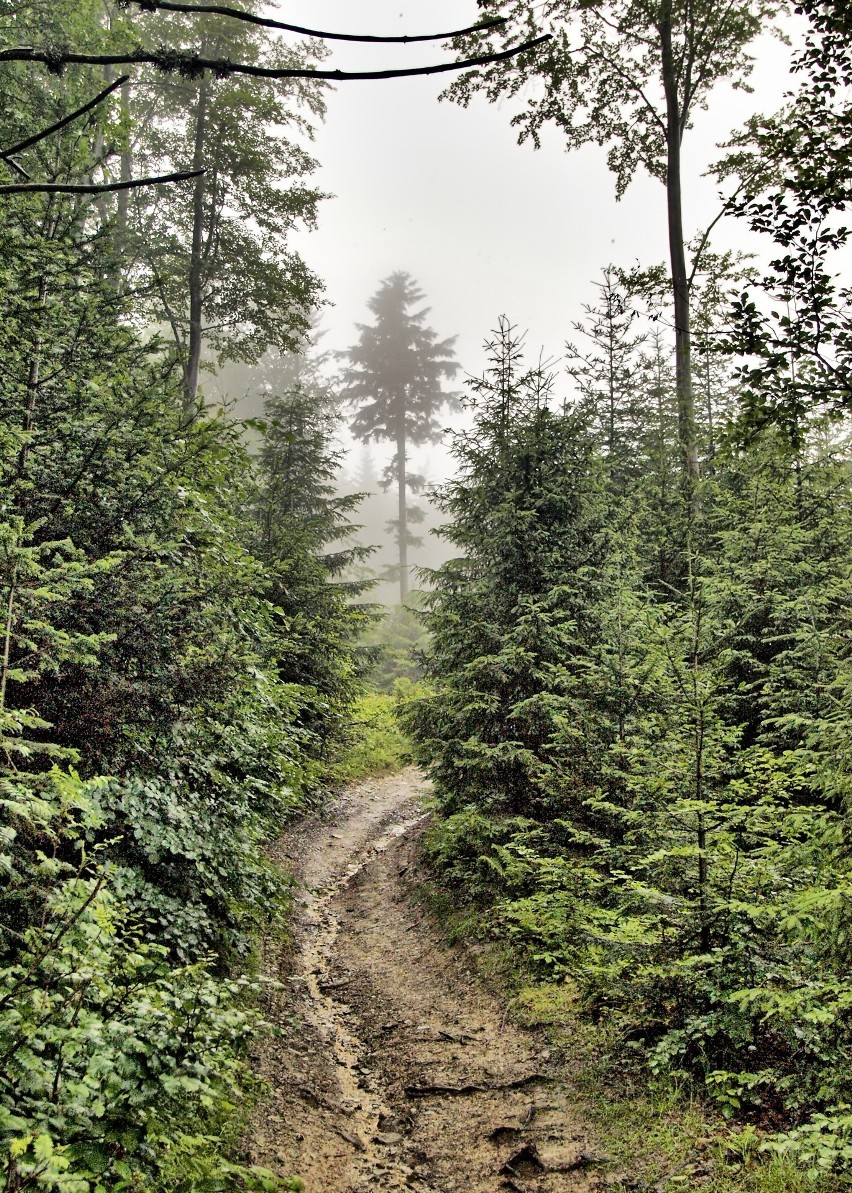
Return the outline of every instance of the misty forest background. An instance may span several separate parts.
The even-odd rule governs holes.
[[[671,243],[666,262],[604,262],[558,359],[542,360],[535,330],[513,326],[510,297],[483,332],[486,366],[455,359],[451,328],[432,328],[427,296],[403,269],[373,283],[345,354],[322,350],[323,282],[291,246],[293,230],[322,224],[310,130],[322,119],[328,84],[297,73],[322,70],[327,48],[233,17],[95,0],[0,2],[0,306],[0,741],[0,1151],[5,1189],[192,1191],[300,1187],[241,1161],[245,1111],[257,1093],[248,1047],[262,1025],[257,936],[287,915],[288,883],[264,858],[264,843],[348,777],[367,722],[394,705],[436,793],[427,851],[437,880],[541,987],[566,991],[577,1016],[600,1027],[632,1081],[676,1086],[734,1124],[741,1158],[836,1189],[852,1170],[852,863],[849,826],[852,687],[850,444],[851,295],[838,276],[848,245],[852,21],[841,0],[801,0],[794,19],[789,102],[730,137],[716,167],[727,219],[750,231],[754,257],[716,251],[682,204],[680,156],[694,117],[718,81],[744,83],[754,38],[786,11],[769,0],[480,2],[481,16],[510,19],[455,39],[458,56],[492,55],[549,32],[551,40],[454,77],[450,101],[508,100],[523,139],[555,126],[567,144],[603,146],[619,195],[638,171],[658,179]],[[433,492],[411,463],[450,426],[451,472]]]

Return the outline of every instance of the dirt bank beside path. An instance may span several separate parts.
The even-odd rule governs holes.
[[[349,788],[332,810],[331,823],[309,823],[279,841],[275,860],[296,874],[301,886],[293,952],[267,946],[265,971],[285,983],[267,1012],[289,1029],[285,1037],[265,1043],[258,1066],[272,1091],[253,1119],[252,1160],[286,1174],[299,1173],[311,1193],[358,1193],[407,1190],[419,1193],[494,1193],[503,1189],[530,1193],[580,1193],[606,1187],[591,1144],[567,1101],[540,1037],[508,1024],[505,1011],[482,987],[462,955],[447,948],[427,914],[412,899],[408,886],[416,874],[425,784],[415,770]]]

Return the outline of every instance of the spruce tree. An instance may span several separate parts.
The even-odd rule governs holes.
[[[620,284],[617,270],[609,266],[603,272],[603,280],[596,285],[598,292],[597,302],[583,306],[585,319],[574,323],[572,328],[582,338],[566,344],[566,371],[572,379],[606,455],[611,487],[616,491],[623,490],[628,476],[634,477],[641,468],[638,447],[642,392],[637,371],[637,355],[648,334],[636,329],[634,321],[639,313]]]
[[[335,485],[343,454],[332,442],[339,418],[335,397],[314,358],[298,356],[270,359],[267,370],[270,388],[265,401],[265,434],[260,453],[255,500],[256,552],[269,571],[268,591],[280,636],[276,668],[282,681],[302,688],[299,722],[308,735],[307,747],[313,755],[327,756],[338,743],[359,677],[361,658],[355,639],[371,618],[371,609],[356,600],[372,583],[345,578],[355,564],[370,556],[372,548],[347,543],[355,529],[350,516],[364,494],[339,494]]]
[[[371,440],[391,442],[396,450],[384,477],[388,485],[396,483],[399,511],[394,527],[398,548],[400,599],[404,603],[409,593],[409,547],[418,541],[409,531],[409,522],[422,519],[422,511],[408,504],[408,491],[420,489],[424,479],[408,472],[409,446],[439,441],[442,430],[437,418],[442,409],[456,407],[456,394],[443,389],[443,379],[453,377],[460,366],[453,360],[454,337],[438,342],[435,332],[424,323],[430,308],[415,309],[425,296],[408,273],[396,272],[384,280],[368,304],[376,319],[372,325],[358,325],[359,341],[344,354],[350,362],[343,374],[343,397],[358,408],[350,426],[353,433],[362,443]]]
[[[578,710],[588,645],[597,637],[593,573],[601,554],[601,469],[594,460],[594,441],[581,414],[551,409],[553,378],[540,366],[524,368],[522,345],[510,324],[503,319],[489,348],[490,366],[482,377],[470,382],[474,427],[455,436],[453,452],[459,466],[458,477],[438,490],[438,507],[453,519],[443,531],[462,554],[433,574],[434,591],[428,595],[426,623],[434,638],[425,669],[436,690],[415,715],[421,750],[445,807],[546,818],[569,796],[564,764],[573,739],[575,772],[583,769]]]

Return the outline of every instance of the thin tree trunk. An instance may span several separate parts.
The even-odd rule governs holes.
[[[702,952],[709,952],[710,946],[709,892],[707,824],[704,812],[700,810],[697,815],[698,879],[699,899],[700,939]],[[704,797],[703,767],[704,763],[704,729],[703,710],[699,710],[695,739],[696,765],[696,800],[700,802]]]
[[[675,333],[676,388],[679,444],[688,515],[694,512],[699,469],[691,364],[691,330],[689,274],[687,270],[683,228],[681,159],[682,115],[679,101],[672,41],[671,2],[664,4],[659,30],[666,109],[667,168],[666,177],[668,230]]]
[[[197,412],[196,403],[202,347],[203,283],[203,263],[205,176],[201,175],[195,181],[193,192],[193,219],[191,249],[188,277],[189,303],[189,325],[187,358],[184,365],[184,380],[183,413],[185,422],[192,422]],[[199,81],[198,102],[196,108],[196,127],[192,169],[202,169],[204,159],[206,136],[208,96],[208,83],[205,77]]]
[[[665,525],[669,493],[668,484],[668,464],[666,448],[665,410],[665,398],[661,337],[658,331],[654,338],[654,371],[655,385],[654,394],[656,398],[658,433],[656,439],[656,462],[658,468],[660,524]],[[664,584],[668,584],[670,577],[669,554],[667,547],[667,539],[661,535],[659,539],[657,570],[660,581]]]
[[[614,468],[615,428],[616,418],[616,388],[614,355],[615,351],[615,336],[613,323],[614,315],[612,307],[613,303],[611,291],[606,294],[607,312],[609,409],[608,414],[608,468],[611,479]]]
[[[705,389],[707,416],[708,452],[709,461],[713,461],[715,457],[715,422],[710,359],[709,352],[706,356],[705,379]]]
[[[95,198],[94,203],[100,220],[103,225],[108,223],[111,212],[110,201],[108,195],[102,193]],[[94,162],[101,163],[103,159],[105,144],[103,133],[100,128],[96,135],[93,147]],[[104,70],[104,78],[109,84],[114,76],[114,71],[109,67]],[[97,181],[94,167],[89,173],[89,181],[95,184]]]
[[[36,311],[34,315],[36,322],[36,328],[27,378],[27,395],[22,428],[25,434],[18,458],[18,479],[24,479],[30,450],[30,437],[34,424],[40,380],[40,367],[42,347],[42,320],[47,298],[47,277],[44,272],[40,278]]]
[[[405,417],[404,413],[398,422],[397,435],[398,495],[398,545],[400,596],[400,602],[404,603],[407,599],[409,592],[408,558],[407,494]]]
[[[124,251],[126,247],[128,222],[129,200],[130,191],[119,191],[117,199],[117,242],[120,253]],[[129,181],[132,175],[132,151],[128,138],[128,143],[122,150],[120,157],[120,181],[125,182]],[[131,95],[130,82],[125,82],[120,89],[120,100],[123,119],[129,124],[130,101]]]
[[[40,382],[40,368],[42,348],[42,324],[48,290],[46,273],[42,273],[39,282],[37,305],[33,315],[35,331],[27,377],[27,393],[22,426],[24,436],[18,456],[17,467],[17,481],[25,481],[30,451],[30,440],[34,425]],[[17,503],[21,513],[25,515],[28,502],[27,490],[23,489],[23,495]]]
[[[2,658],[0,662],[0,711],[5,711],[8,680],[10,671],[12,634],[14,619],[15,600],[17,591],[17,563],[15,563],[11,571],[5,614],[3,635]]]
[[[798,380],[797,373],[797,365],[794,354],[791,348],[790,355],[790,373],[794,397],[792,429],[792,441],[794,448],[795,504],[797,516],[801,523],[803,513],[803,490],[801,433],[798,404],[795,398]],[[788,302],[787,307],[788,318],[790,316],[790,305]]]
[[[27,377],[27,393],[23,424],[24,438],[17,460],[17,480],[25,480],[30,452],[30,438],[34,425],[40,379],[40,367],[42,347],[42,320],[47,297],[47,276],[43,273],[40,278],[37,307],[34,316],[36,320],[36,330]],[[0,656],[0,710],[5,710],[7,689],[11,663],[11,651],[15,604],[18,584],[18,559],[12,564],[4,619],[2,649]],[[26,488],[19,504],[22,515],[26,514],[27,499]]]
[[[695,722],[693,734],[694,763],[695,767],[694,796],[697,805],[698,903],[700,943],[702,952],[709,952],[710,945],[708,838],[707,819],[701,807],[705,797],[704,770],[705,766],[706,726],[704,702],[701,687],[701,640],[703,613],[702,594],[692,571],[691,560],[689,565],[689,597],[692,608],[692,644],[690,666],[692,678],[692,693]]]
[[[130,191],[119,191],[116,197],[115,224],[116,261],[114,267],[113,281],[117,291],[121,292],[124,288],[124,279],[122,267],[124,255],[127,249],[127,240]],[[131,81],[127,80],[119,89],[119,99],[121,115],[127,135],[127,141],[119,154],[120,182],[128,182],[132,177],[131,92]],[[109,26],[111,30],[117,15],[116,5],[110,4],[108,12]],[[113,68],[109,67],[105,71],[105,77],[109,82],[116,76]],[[121,15],[124,21],[132,21],[132,15],[129,11]]]

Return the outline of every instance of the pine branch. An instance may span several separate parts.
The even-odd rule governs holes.
[[[182,182],[202,175],[207,171],[203,170],[188,171],[109,183],[47,183],[31,182],[0,185],[0,195],[24,193],[53,193],[79,195],[110,193],[160,184]]]
[[[287,31],[322,40],[333,40],[347,42],[405,44],[438,40],[447,40],[487,30],[506,23],[508,18],[494,18],[453,32],[418,35],[405,35],[389,36],[349,34],[321,31],[262,17],[223,5],[179,3],[174,0],[119,0],[124,8],[131,3],[139,4],[143,11],[155,12],[160,10],[191,14],[202,13],[224,16],[262,27]]]
[[[27,149],[58,131],[95,108],[114,91],[128,80],[129,76],[125,75],[118,78],[92,99],[80,107],[48,127],[35,134],[0,152],[0,160],[8,161],[13,156]],[[11,166],[16,166],[15,162],[10,162]]]
[[[338,82],[361,80],[379,80],[453,72],[506,60],[533,49],[552,39],[552,35],[546,34],[499,53],[484,55],[463,60],[423,67],[357,72],[268,67],[164,50],[151,51],[140,48],[128,54],[88,54],[58,49],[38,49],[31,47],[12,47],[0,51],[0,62],[15,61],[44,63],[51,71],[60,72],[65,65],[75,64],[101,66],[151,64],[165,72],[176,71],[186,77],[199,77],[208,69],[215,77],[224,78],[234,74],[271,79],[299,78]]]

